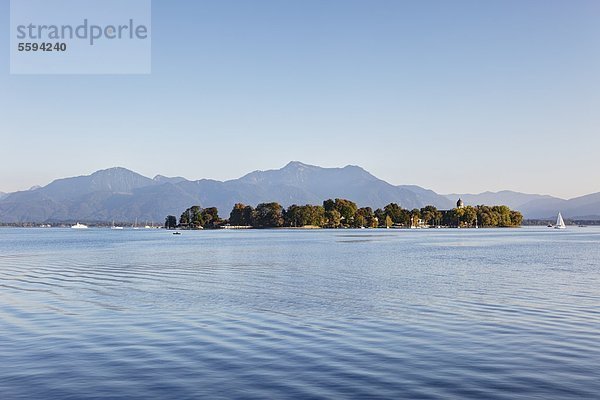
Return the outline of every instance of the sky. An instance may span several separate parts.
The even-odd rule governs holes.
[[[234,179],[250,171],[280,168],[292,160],[328,167],[358,165],[392,184],[415,184],[443,193],[474,193],[507,189],[569,198],[600,191],[600,2],[596,0],[411,1],[391,0],[200,1],[158,0],[152,1],[152,73],[147,75],[11,75],[9,59],[9,0],[0,2],[0,52],[0,108],[0,191],[10,192],[48,183],[57,178],[82,175],[113,166],[122,166],[151,177],[157,174],[189,178]]]

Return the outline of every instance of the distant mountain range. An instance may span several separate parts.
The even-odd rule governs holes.
[[[360,206],[382,207],[391,202],[399,203],[402,207],[410,209],[433,205],[441,209],[448,209],[454,207],[459,196],[468,204],[505,204],[512,208],[521,210],[527,218],[552,218],[559,210],[567,217],[587,217],[591,219],[600,219],[600,193],[569,200],[560,199],[549,196],[533,195],[506,191],[495,193],[488,192],[476,195],[463,194],[441,195],[427,189],[412,185],[395,186],[375,177],[360,167],[351,165],[341,168],[323,168],[294,161],[277,170],[255,171],[237,179],[222,182],[208,179],[193,181],[180,177],[167,177],[159,175],[151,179],[124,168],[114,168],[98,171],[90,175],[56,180],[44,187],[35,187],[30,190],[0,195],[0,222],[7,223],[40,222],[106,222],[114,220],[120,222],[132,222],[137,219],[142,224],[148,222],[162,223],[166,215],[178,215],[189,206],[218,207],[221,217],[227,217],[234,204],[238,202],[255,206],[262,202],[276,201],[285,206],[293,204],[319,204],[327,198],[344,198],[352,200]]]
[[[466,205],[495,204],[501,204],[506,205],[513,209],[521,211],[526,218],[533,219],[552,219],[559,211],[567,218],[583,220],[600,220],[600,193],[591,194],[567,200],[547,195],[529,194],[511,191],[502,191],[498,192],[486,192],[478,194],[455,194],[445,195],[449,199],[461,198]]]

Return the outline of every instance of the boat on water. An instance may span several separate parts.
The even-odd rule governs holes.
[[[125,228],[121,226],[116,226],[114,222],[114,219],[111,227],[111,230],[122,230]]]
[[[557,221],[555,225],[554,224],[554,229],[566,229],[566,224],[565,224],[561,214],[559,211],[557,218]]]
[[[179,232],[173,232],[173,235],[181,235],[181,233]]]
[[[83,224],[80,224],[78,221],[76,224],[71,226],[72,229],[88,229],[88,226]]]

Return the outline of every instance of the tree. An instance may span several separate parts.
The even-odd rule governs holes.
[[[352,224],[355,214],[358,208],[356,204],[349,200],[343,199],[339,199],[335,198],[335,208],[340,214],[344,222],[343,223],[348,226]]]
[[[217,228],[221,221],[218,215],[218,211],[216,207],[209,207],[202,210],[201,214],[203,222],[203,227],[211,229]]]
[[[186,226],[190,229],[198,229],[204,226],[204,220],[202,214],[202,208],[199,206],[192,206],[183,212],[180,218],[180,225]]]
[[[404,222],[402,216],[402,208],[396,203],[390,203],[384,207],[384,211],[386,215],[390,217],[393,223],[395,223],[400,224]]]
[[[520,226],[522,223],[523,219],[523,215],[518,211],[511,211],[511,220],[512,226]]]
[[[241,203],[234,204],[234,206],[230,214],[229,223],[234,226],[248,226],[252,225],[252,215],[254,210],[251,206],[247,206]]]
[[[249,226],[251,226],[253,221],[254,215],[254,208],[251,206],[245,206],[243,212],[243,219],[245,223],[244,225]]]
[[[418,222],[421,217],[420,210],[415,208],[410,213],[410,218],[411,226],[418,226]]]
[[[436,207],[430,205],[420,209],[421,218],[424,222],[425,224],[430,225],[434,225],[439,214],[439,213]]]
[[[326,211],[325,214],[326,226],[330,228],[339,228],[341,225],[341,215],[338,210],[332,209],[334,210]]]
[[[320,227],[324,226],[325,222],[325,211],[323,207],[318,205],[314,205],[312,206],[308,206],[309,216],[308,223],[307,225],[319,226]]]
[[[285,224],[292,227],[303,226],[302,221],[302,214],[300,206],[294,204],[288,207],[284,214]]]
[[[259,228],[272,228],[279,227],[283,226],[284,222],[283,213],[283,209],[281,205],[275,202],[270,203],[262,203],[257,206],[254,212],[253,222],[253,226]]]
[[[337,222],[336,219],[337,215],[331,213],[336,210],[340,215],[340,223],[344,225],[349,226],[353,224],[354,217],[356,212],[358,208],[356,204],[349,200],[336,198],[335,200],[328,199],[323,202],[323,208],[325,212],[325,216],[328,221],[327,224],[329,226],[333,223]],[[336,225],[336,227],[340,225]]]
[[[328,199],[323,202],[323,206],[326,212],[333,211],[335,208],[335,203],[332,199]]]
[[[177,220],[175,216],[171,215],[168,215],[165,220],[165,228],[168,229],[172,229],[176,228],[177,224]]]
[[[377,220],[374,213],[370,207],[364,207],[357,210],[355,214],[354,219],[352,226],[357,228],[364,227],[377,227]]]
[[[291,205],[284,213],[285,222],[286,226],[299,227],[311,225],[312,226],[323,226],[325,222],[325,211],[323,207],[319,206],[307,205],[301,206],[295,205]]]
[[[379,208],[374,211],[375,218],[377,218],[379,227],[380,226],[384,228],[387,215],[383,209]]]
[[[498,218],[498,226],[501,227],[508,227],[512,226],[510,209],[506,206],[494,206],[493,208],[492,206],[492,211],[497,214]]]
[[[463,210],[463,214],[462,219],[465,224],[470,227],[470,226],[474,226],[475,222],[477,218],[477,211],[474,207],[470,206],[467,206],[462,209]]]

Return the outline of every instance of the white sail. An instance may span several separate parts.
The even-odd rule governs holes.
[[[111,227],[112,230],[122,230],[125,229],[121,226],[116,226],[114,222],[114,219]]]
[[[555,229],[565,229],[566,227],[566,226],[562,217],[561,213],[559,211],[557,218],[557,223],[556,221]]]

